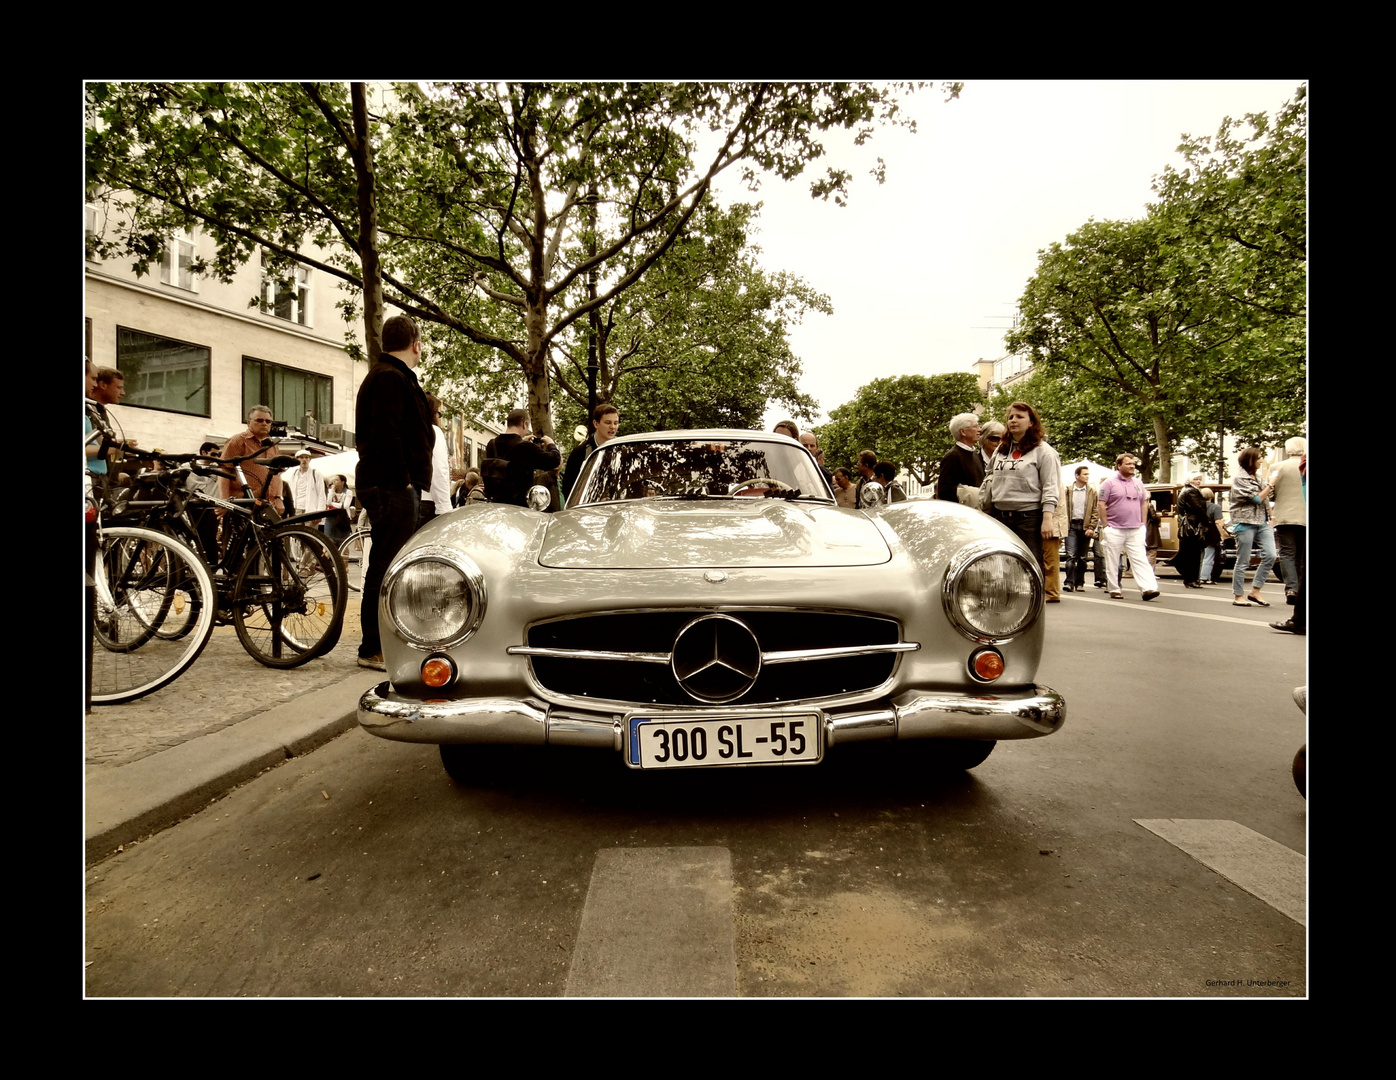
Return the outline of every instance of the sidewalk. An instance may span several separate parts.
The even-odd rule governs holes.
[[[340,642],[333,651],[298,668],[282,670],[262,666],[244,651],[232,626],[216,628],[204,652],[189,670],[164,689],[124,705],[94,706],[85,718],[86,862],[90,865],[112,853],[118,846],[167,827],[272,765],[313,749],[354,726],[359,695],[385,677],[381,672],[358,668],[358,595],[353,593]]]

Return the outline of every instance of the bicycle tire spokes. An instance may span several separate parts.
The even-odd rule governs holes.
[[[339,639],[347,600],[344,566],[333,546],[318,531],[296,527],[280,529],[250,554],[238,576],[234,624],[244,648],[259,662],[272,667],[296,667],[332,649]]]

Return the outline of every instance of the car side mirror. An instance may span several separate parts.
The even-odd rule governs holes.
[[[874,509],[887,502],[887,494],[883,485],[875,481],[869,481],[864,484],[860,497],[860,509]]]

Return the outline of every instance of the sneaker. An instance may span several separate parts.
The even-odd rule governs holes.
[[[368,657],[360,656],[356,659],[359,667],[369,669],[386,672],[386,665],[382,654],[380,653]]]
[[[1297,599],[1297,593],[1287,591],[1285,594],[1285,603],[1290,606],[1295,606]]]

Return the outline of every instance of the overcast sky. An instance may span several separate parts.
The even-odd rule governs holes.
[[[852,398],[861,385],[883,376],[968,372],[973,361],[1003,356],[1003,334],[1025,284],[1035,270],[1038,250],[1074,231],[1089,219],[1127,219],[1143,215],[1155,174],[1182,160],[1176,151],[1181,134],[1213,135],[1224,117],[1279,110],[1304,79],[1270,81],[967,82],[958,100],[946,104],[934,87],[909,99],[906,108],[917,120],[918,132],[880,130],[861,148],[827,142],[831,163],[850,169],[854,179],[846,208],[810,199],[807,177],[788,183],[768,177],[755,197],[729,177],[719,183],[719,198],[764,202],[756,238],[766,268],[796,273],[832,299],[834,315],[811,314],[791,338],[804,366],[803,388],[818,400],[823,414]],[[887,162],[887,181],[881,187],[867,174],[879,155]],[[780,416],[775,409],[765,419],[768,430]]]

